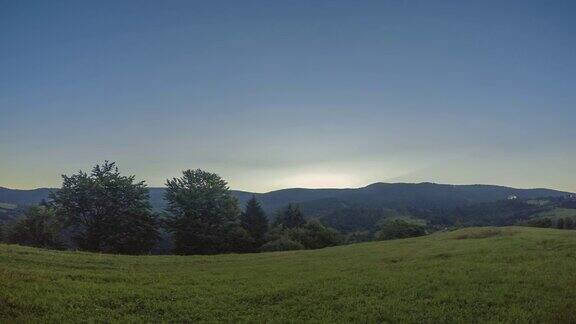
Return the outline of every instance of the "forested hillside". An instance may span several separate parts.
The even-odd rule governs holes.
[[[260,202],[264,210],[269,214],[291,203],[300,205],[303,210],[312,215],[324,213],[346,207],[387,208],[413,207],[418,208],[447,208],[506,199],[513,195],[521,199],[526,199],[544,197],[562,197],[570,193],[548,189],[519,189],[501,186],[483,185],[452,185],[428,183],[411,184],[407,183],[376,183],[365,187],[354,189],[305,189],[299,188],[278,190],[265,193],[255,193],[232,190],[232,194],[238,198],[241,205],[245,204],[254,194]],[[43,199],[47,199],[50,192],[58,189],[43,188],[31,190],[17,190],[0,187],[0,202],[19,205],[30,205],[39,203]],[[150,200],[154,210],[162,210],[166,205],[164,198],[165,188],[150,187]]]

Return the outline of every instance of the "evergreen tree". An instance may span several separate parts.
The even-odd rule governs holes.
[[[266,216],[264,211],[254,195],[253,195],[246,205],[245,210],[241,216],[241,223],[243,228],[250,234],[254,241],[255,247],[257,248],[261,246],[265,243],[265,237],[268,230],[268,220]]]
[[[276,218],[275,222],[275,226],[281,225],[285,228],[297,228],[303,226],[305,222],[304,216],[299,207],[291,204],[289,204],[284,210],[280,211]]]
[[[167,180],[165,198],[168,203],[167,210],[170,216],[167,222],[168,230],[173,233],[175,252],[179,254],[214,254],[226,252],[240,252],[248,250],[251,244],[249,234],[240,226],[240,211],[237,200],[231,193],[226,182],[216,174],[198,170],[185,170],[182,177]]]
[[[49,203],[66,222],[66,225],[72,229],[73,239],[80,249],[89,251],[136,254],[149,252],[159,238],[157,218],[152,214],[149,202],[149,191],[144,182],[135,182],[135,176],[122,176],[115,165],[107,161],[102,165],[96,165],[90,174],[81,171],[69,177],[64,174],[62,188],[51,195],[52,201]]]

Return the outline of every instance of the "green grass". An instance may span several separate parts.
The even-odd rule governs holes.
[[[576,322],[576,231],[532,228],[512,227],[466,229],[410,239],[349,245],[320,250],[240,255],[202,256],[121,256],[71,252],[58,252],[0,244],[0,322],[141,321],[155,322],[160,321],[192,322],[200,321],[251,322],[422,322],[426,323],[453,322],[551,322]]]

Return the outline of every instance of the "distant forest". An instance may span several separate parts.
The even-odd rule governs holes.
[[[166,180],[166,188],[162,190],[161,207],[153,208],[151,191],[144,182],[120,173],[115,163],[106,162],[92,168],[91,172],[83,172],[63,177],[62,187],[53,191],[38,204],[23,209],[7,203],[0,204],[0,212],[10,215],[0,228],[0,238],[3,242],[55,249],[70,249],[97,252],[128,254],[166,253],[191,254],[247,253],[321,248],[342,244],[420,236],[436,231],[468,226],[489,226],[522,225],[574,229],[576,222],[576,202],[573,196],[544,189],[513,191],[521,196],[512,195],[506,199],[495,199],[509,193],[511,188],[488,186],[453,186],[429,184],[400,184],[396,185],[378,184],[357,190],[335,189],[312,191],[301,189],[287,190],[279,193],[284,199],[266,197],[262,195],[243,193],[243,203],[239,203],[238,192],[232,192],[225,181],[216,174],[200,170],[185,170],[180,177]],[[301,203],[292,202],[297,196],[314,198]],[[554,211],[564,211],[561,218]],[[535,198],[546,193],[553,196]],[[264,201],[267,208],[263,207],[258,197]]]

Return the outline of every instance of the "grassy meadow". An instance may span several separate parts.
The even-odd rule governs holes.
[[[237,322],[446,322],[576,322],[576,231],[517,227],[502,228],[471,228],[416,238],[349,245],[319,250],[236,255],[200,256],[128,256],[52,251],[9,245],[0,245],[0,322],[145,321],[209,322],[214,321]]]

